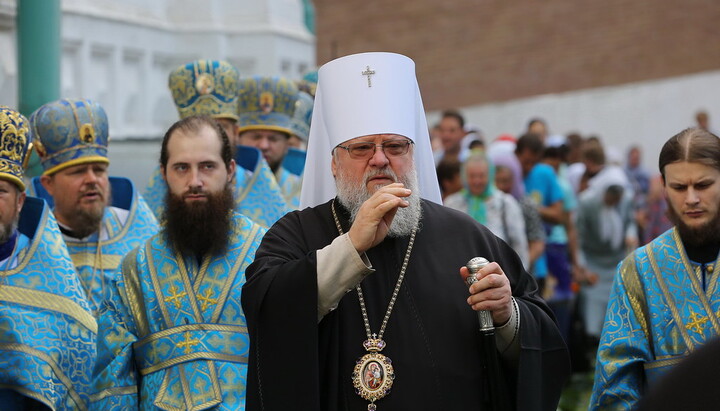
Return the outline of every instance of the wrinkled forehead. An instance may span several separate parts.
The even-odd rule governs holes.
[[[375,134],[362,136],[350,139],[343,142],[338,145],[346,145],[359,142],[375,142],[377,143],[390,140],[403,140],[412,141],[412,139],[402,135],[398,134],[386,133],[388,134]]]

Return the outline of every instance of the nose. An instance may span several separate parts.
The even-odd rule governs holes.
[[[97,173],[90,167],[88,167],[87,171],[85,174],[85,183],[91,185],[97,184],[98,180],[99,182],[99,177]]]
[[[369,164],[375,167],[379,168],[383,168],[389,164],[389,160],[385,154],[381,146],[376,146],[374,153],[369,162]]]
[[[199,188],[203,186],[203,182],[201,178],[200,173],[198,168],[192,168],[190,171],[190,177],[189,184],[190,188]]]
[[[685,201],[687,205],[695,205],[699,203],[699,197],[696,190],[694,188],[690,187],[689,186],[686,196]]]
[[[263,150],[263,151],[269,149],[270,143],[269,144],[269,139],[265,138],[262,138],[258,140],[258,149]]]

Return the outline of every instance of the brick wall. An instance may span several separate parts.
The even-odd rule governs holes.
[[[535,95],[650,80],[720,69],[720,0],[615,0],[593,1],[549,0],[314,0],[317,16],[317,55],[318,66],[338,56],[365,51],[391,51],[404,54],[414,59],[426,109],[433,110],[502,101]]]

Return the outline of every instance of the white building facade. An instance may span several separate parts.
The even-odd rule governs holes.
[[[181,65],[197,59],[226,60],[237,67],[241,76],[262,75],[279,75],[298,80],[307,72],[315,69],[315,37],[306,26],[306,0],[61,0],[61,98],[87,98],[100,102],[109,116],[111,174],[129,177],[141,191],[158,161],[160,147],[159,140],[167,129],[178,117],[168,86],[169,73]],[[0,105],[18,108],[18,71],[16,18],[17,0],[0,0]]]
[[[237,67],[242,75],[282,75],[296,80],[315,67],[315,38],[305,25],[304,1],[298,0],[62,0],[61,5],[61,97],[82,97],[98,101],[108,112],[111,138],[115,140],[159,137],[178,118],[167,84],[169,73],[180,65],[198,59],[213,59],[226,60]],[[18,93],[16,29],[15,24],[16,0],[0,0],[0,104],[17,107]]]

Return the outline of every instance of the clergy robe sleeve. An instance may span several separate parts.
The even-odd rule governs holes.
[[[362,281],[364,277],[374,271],[370,266],[370,262],[365,254],[358,254],[351,242],[347,233],[335,238],[331,244],[317,251],[318,311],[318,322],[323,318],[327,313],[336,308],[339,301],[345,293],[349,291]]]
[[[104,302],[98,318],[98,354],[93,377],[93,393],[91,397],[90,410],[126,410],[139,408],[138,395],[138,384],[139,376],[134,361],[133,343],[138,340],[135,323],[129,311],[130,304],[126,290],[123,270],[127,270],[129,266],[134,265],[136,249],[128,254],[125,258],[109,287],[109,297]]]
[[[647,336],[642,325],[645,321],[643,312],[634,309],[644,303],[645,299],[639,281],[633,253],[620,264],[614,280],[598,349],[594,385],[590,405],[590,410],[628,409],[635,408],[643,393],[644,377],[644,365],[650,357],[651,350]]]
[[[246,271],[247,280],[242,293],[242,303],[248,325],[251,343],[248,371],[246,406],[248,410],[269,409],[296,409],[301,403],[304,409],[320,409],[319,393],[317,389],[318,361],[318,331],[316,251],[307,249],[306,235],[308,230],[304,230],[297,213],[290,213],[276,223],[265,236],[253,262]],[[288,372],[282,363],[302,362],[309,378],[298,378],[296,373]],[[263,388],[263,381],[271,381],[273,389]],[[314,353],[312,358],[307,358],[309,353]]]

